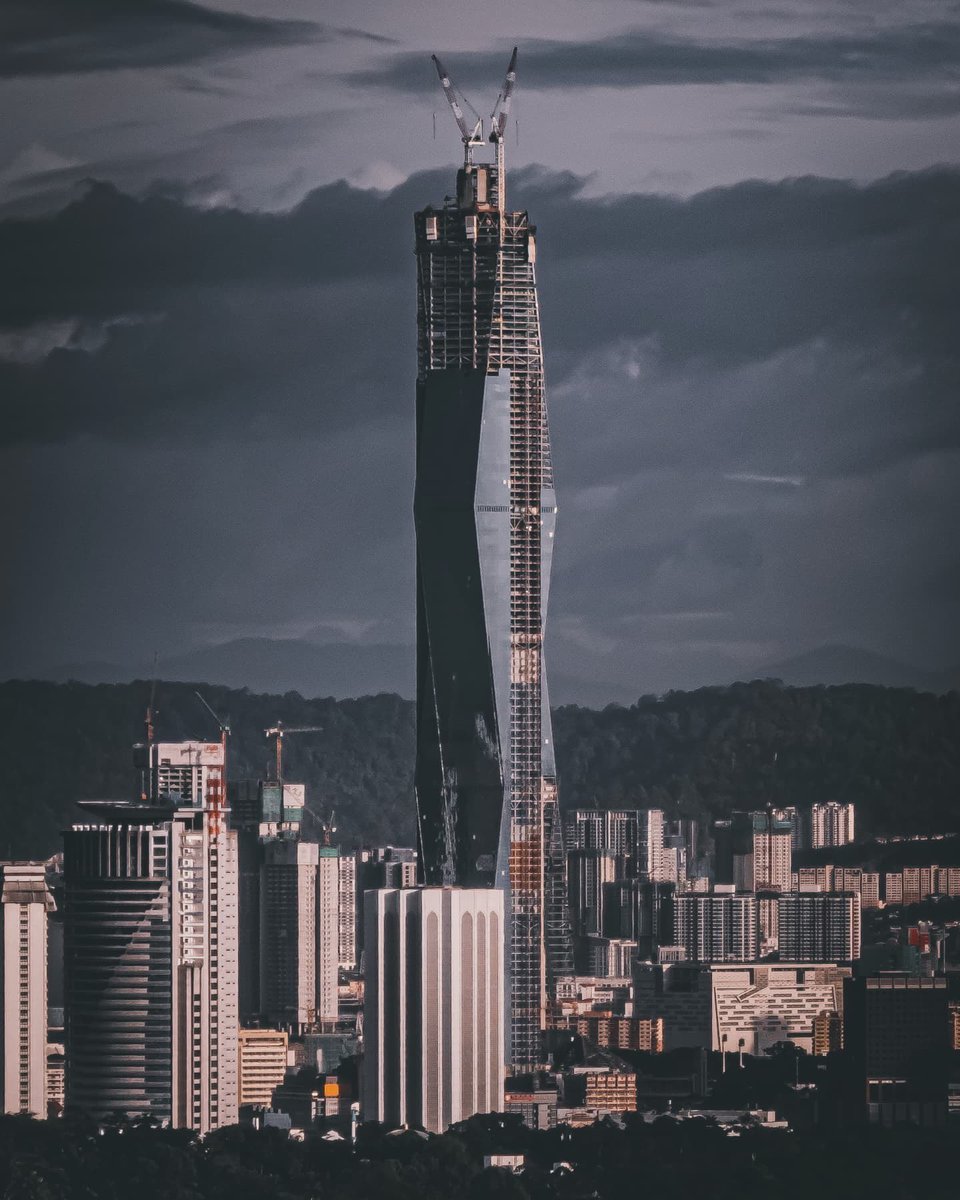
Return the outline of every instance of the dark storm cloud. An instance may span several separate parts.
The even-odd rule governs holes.
[[[927,85],[960,79],[960,22],[930,22],[847,34],[821,33],[790,37],[707,39],[637,29],[587,43],[535,40],[520,42],[520,72],[524,86],[546,88],[636,87],[654,85],[715,84],[766,84],[816,80],[831,83],[922,82]],[[422,94],[431,84],[432,66],[424,50],[394,54],[386,63],[352,76],[356,82]],[[502,76],[507,51],[500,49],[444,62],[460,86],[487,89]]]
[[[8,0],[0,14],[0,77],[59,75],[140,67],[164,67],[257,48],[314,41],[339,36],[351,36],[379,42],[388,40],[354,29],[331,29],[309,21],[267,18],[211,8],[185,0]]]
[[[639,195],[606,200],[581,197],[577,178],[534,171],[514,177],[513,194],[529,206],[544,229],[541,284],[552,384],[561,391],[594,388],[627,413],[646,394],[651,428],[644,448],[662,465],[677,464],[686,446],[727,473],[765,471],[737,449],[776,446],[794,409],[814,415],[843,433],[820,463],[844,471],[956,442],[958,296],[954,284],[960,264],[960,172],[944,169],[892,177],[864,186],[818,179],[744,184],[684,199]],[[387,195],[336,185],[318,189],[287,214],[198,209],[170,195],[133,198],[101,184],[52,218],[0,221],[0,271],[18,283],[0,299],[0,384],[3,442],[58,441],[86,433],[133,438],[150,437],[174,420],[193,432],[227,427],[236,436],[260,429],[271,414],[315,432],[404,411],[405,391],[396,381],[412,373],[413,298],[410,211],[428,195],[441,200],[448,178],[440,174],[416,177]],[[718,419],[707,445],[679,437],[670,415],[698,397]],[[629,441],[603,446],[604,471],[629,474],[636,466]],[[884,420],[857,437],[857,423],[870,396],[881,397]],[[584,459],[572,468],[572,479],[587,478],[595,466]],[[774,467],[789,476],[812,468],[787,462]],[[588,424],[581,432],[586,445],[603,433]]]
[[[809,645],[848,641],[891,653],[954,656],[952,519],[960,476],[956,278],[960,269],[960,170],[943,168],[858,184],[813,178],[714,189],[686,199],[651,195],[587,198],[577,177],[533,170],[512,175],[511,198],[529,209],[540,230],[539,277],[561,521],[552,594],[551,655],[559,697],[610,697],[743,675]],[[189,644],[238,636],[297,636],[359,620],[362,640],[402,643],[413,638],[411,520],[415,298],[411,211],[451,187],[447,172],[415,176],[387,195],[334,184],[279,215],[197,207],[187,193],[130,197],[102,184],[52,217],[0,221],[0,274],[9,281],[0,310],[0,449],[12,526],[9,572],[25,582],[2,615],[11,662],[24,646],[43,645],[52,662],[141,653],[144,635],[171,654]],[[182,563],[175,586],[165,582],[169,563]]]

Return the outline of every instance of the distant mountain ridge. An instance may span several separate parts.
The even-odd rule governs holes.
[[[755,673],[757,677],[778,678],[791,686],[841,685],[847,683],[861,683],[892,687],[910,687],[920,691],[942,693],[960,687],[960,666],[936,671],[928,671],[868,650],[840,644],[822,646],[770,665]]]
[[[170,681],[202,681],[264,694],[284,694],[293,690],[306,697],[331,696],[340,699],[387,693],[413,699],[415,691],[415,647],[395,644],[319,643],[304,639],[241,638],[163,658],[155,669],[158,679]],[[826,645],[775,663],[746,670],[735,678],[705,680],[703,684],[721,686],[748,679],[778,679],[791,687],[861,683],[890,687],[907,687],[939,694],[960,687],[960,667],[930,672],[867,650],[845,645]],[[650,690],[640,678],[631,696],[622,684],[585,679],[550,669],[551,697],[559,703],[577,703],[597,707],[619,700],[629,702]],[[130,665],[95,661],[59,665],[43,672],[15,675],[57,682],[122,683],[153,676],[154,668],[149,662]]]
[[[414,691],[414,648],[390,644],[316,643],[303,639],[242,638],[160,659],[155,676],[166,681],[201,681],[261,693],[282,695],[293,690],[308,697],[331,696],[341,699],[386,693],[412,698]],[[114,663],[92,662],[60,665],[43,676],[55,682],[124,683],[153,676],[154,668],[150,663],[123,665]]]

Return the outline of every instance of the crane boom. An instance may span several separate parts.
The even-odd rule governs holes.
[[[502,140],[509,114],[516,81],[516,70],[518,47],[514,46],[509,63],[504,84],[491,115],[491,140]]]
[[[470,129],[458,100],[456,90],[449,75],[443,67],[437,55],[431,55],[436,68],[442,89],[457,123],[465,150],[465,159],[469,161],[471,147],[483,145],[483,136],[482,119],[478,119],[472,131]]]
[[[276,741],[276,776],[277,782],[281,787],[281,798],[283,781],[282,768],[282,753],[283,739],[287,734],[321,732],[324,727],[286,727],[279,720],[276,726],[264,730],[265,737],[274,737]]]
[[[442,89],[452,111],[465,143],[470,141],[470,133],[462,109],[459,104],[450,78],[444,69],[437,55],[431,55],[437,71]]]

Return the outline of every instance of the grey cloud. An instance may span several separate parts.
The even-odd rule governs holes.
[[[587,199],[576,176],[515,172],[510,191],[540,225],[539,274],[560,507],[550,657],[559,677],[610,680],[610,697],[731,677],[821,642],[850,642],[916,659],[954,652],[952,518],[958,498],[957,339],[960,171],[944,168],[857,185],[818,178],[715,189],[686,200],[656,195]],[[2,453],[10,540],[7,564],[23,585],[3,609],[10,647],[41,643],[61,661],[177,650],[219,636],[299,636],[355,618],[366,641],[408,641],[412,635],[411,519],[415,298],[411,211],[449,190],[448,173],[420,174],[385,196],[340,185],[317,190],[299,207],[277,215],[196,207],[179,195],[126,196],[103,186],[53,217],[0,222],[0,272],[14,280],[0,318],[0,427],[14,447]]]
[[[49,76],[142,67],[174,66],[257,48],[308,42],[335,37],[357,37],[374,42],[388,41],[360,30],[328,28],[310,21],[269,18],[212,8],[186,0],[43,0],[8,0],[0,17],[0,76]]]
[[[520,42],[519,77],[522,85],[537,88],[578,88],[727,83],[764,84],[816,80],[834,83],[951,80],[960,78],[960,23],[943,21],[874,28],[866,32],[805,34],[792,37],[709,39],[638,29],[586,43],[533,39]],[[435,85],[428,51],[395,53],[386,63],[353,75],[354,82],[420,93]],[[461,87],[490,89],[498,83],[504,67],[505,51],[499,48],[444,63]]]
[[[787,475],[865,469],[884,459],[954,442],[958,302],[953,284],[960,259],[960,172],[945,168],[861,185],[814,179],[716,189],[685,201],[655,195],[586,200],[576,177],[537,171],[515,175],[513,188],[542,224],[541,289],[550,372],[559,404],[584,417],[567,429],[585,446],[596,446],[604,479],[631,474],[630,442],[617,437],[617,412],[641,423],[646,456],[657,465],[681,464],[695,453],[723,472]],[[268,396],[270,409],[312,430],[405,410],[404,367],[412,376],[413,278],[410,212],[429,198],[440,200],[451,180],[438,173],[416,176],[387,195],[336,185],[316,190],[291,212],[274,214],[198,208],[175,196],[130,197],[102,184],[52,218],[0,221],[0,263],[6,277],[21,281],[0,300],[0,328],[8,345],[44,346],[43,332],[73,321],[103,334],[56,343],[45,355],[0,357],[5,441],[60,440],[88,432],[132,438],[150,436],[176,413],[194,431],[228,422],[236,437],[257,429]],[[806,443],[782,432],[792,412],[840,430],[828,453],[810,451],[801,462],[782,453]],[[685,441],[676,430],[697,396],[709,442]],[[596,466],[584,455],[569,468],[574,485]],[[610,425],[595,420],[591,388],[610,414]],[[871,405],[886,418],[857,432]],[[132,313],[141,323],[117,322]]]

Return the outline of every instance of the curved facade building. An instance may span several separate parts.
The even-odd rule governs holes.
[[[115,1115],[146,1116],[200,1133],[237,1121],[238,948],[237,943],[237,834],[224,828],[224,753],[220,744],[189,742],[151,746],[153,790],[169,788],[138,804],[87,802],[83,805],[103,822],[75,826],[64,834],[66,1110],[99,1118]]]
[[[506,1058],[518,1070],[530,1069],[542,1060],[540,1032],[545,1023],[550,976],[572,972],[543,641],[556,512],[546,408],[535,269],[536,233],[525,212],[505,209],[502,140],[496,139],[496,163],[474,164],[469,157],[458,174],[455,199],[415,215],[418,280],[417,467],[414,510],[417,545],[418,670],[416,783],[421,858],[426,884],[505,888],[509,895],[506,943],[511,997]]]
[[[69,1051],[66,1090],[66,1109],[103,1117],[115,1112],[172,1120],[172,944],[169,829],[146,826],[75,827],[65,834],[65,927],[66,1035]]]

